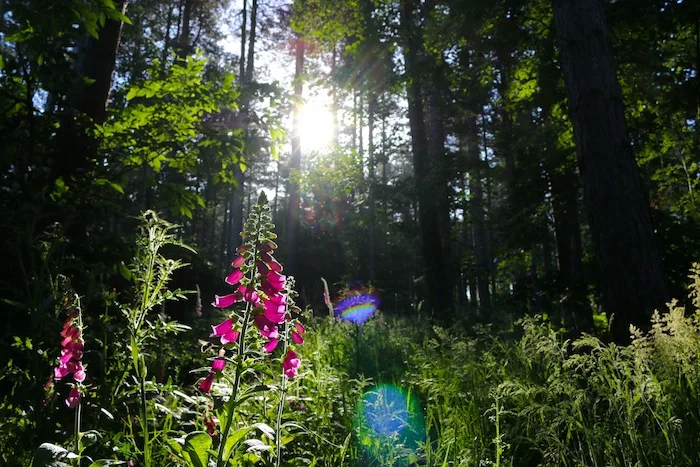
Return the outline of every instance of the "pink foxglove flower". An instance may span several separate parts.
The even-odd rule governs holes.
[[[278,344],[279,340],[276,338],[269,340],[264,347],[263,347],[266,352],[270,353],[274,351]]]
[[[238,292],[237,293],[221,296],[215,295],[215,300],[212,305],[217,308],[227,308],[240,301],[243,300],[243,295]]]
[[[80,403],[81,398],[81,394],[77,387],[73,386],[65,402],[66,406],[70,408],[76,408]]]
[[[298,345],[303,344],[304,340],[302,336],[305,332],[305,329],[302,324],[297,322],[295,325],[295,329],[294,329],[291,334],[293,342]]]
[[[211,390],[215,375],[213,371],[208,374],[208,375],[200,384],[199,386],[200,390],[208,394]]]
[[[273,270],[271,270],[266,276],[266,278],[269,283],[271,287],[278,291],[283,290],[285,285],[286,277]]]
[[[232,261],[231,265],[233,268],[238,269],[242,266],[245,260],[245,258],[241,255],[239,255]]]
[[[264,301],[264,316],[270,321],[277,324],[284,323],[286,316],[286,295],[280,293],[276,293],[268,296]]]
[[[264,314],[257,314],[254,318],[254,322],[261,336],[269,339],[273,339],[278,338],[279,334],[277,325],[273,322],[266,318]]]
[[[295,377],[298,373],[298,369],[300,362],[297,355],[294,351],[290,349],[287,353],[285,357],[283,362],[283,366],[284,374],[290,379]]]
[[[237,269],[232,272],[225,278],[225,282],[229,284],[230,285],[237,285],[243,277],[244,275],[242,271],[238,269]]]
[[[237,340],[239,335],[239,331],[233,329],[233,319],[229,318],[218,325],[212,327],[212,333],[211,337],[220,337],[220,342],[224,345]]]

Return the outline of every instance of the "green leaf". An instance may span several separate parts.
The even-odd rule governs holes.
[[[131,281],[132,279],[132,273],[128,268],[123,261],[119,263],[119,270],[121,274],[126,280]]]
[[[194,467],[207,467],[209,455],[208,451],[211,447],[212,443],[212,438],[205,432],[192,432],[187,435],[185,439],[184,450],[190,455],[191,461]]]
[[[124,190],[122,186],[116,183],[112,182],[109,183],[109,184],[112,189],[113,187],[113,189],[121,194],[124,194]]]
[[[32,467],[71,467],[68,462],[79,457],[75,454],[59,446],[49,443],[44,443],[39,446],[32,462]]]
[[[126,98],[127,100],[128,101],[136,97],[137,91],[138,93],[138,88],[136,88],[132,87],[127,94]]]

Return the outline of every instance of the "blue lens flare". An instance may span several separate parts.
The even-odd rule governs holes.
[[[356,407],[354,425],[361,443],[365,448],[365,454],[378,459],[388,452],[402,452],[407,455],[414,454],[418,451],[420,444],[425,441],[425,427],[422,407],[417,397],[399,386],[384,384],[375,387],[364,393]]]
[[[347,292],[335,300],[334,308],[335,316],[358,325],[362,325],[372,316],[377,312],[380,302],[379,298],[369,290],[361,289],[358,289]]]

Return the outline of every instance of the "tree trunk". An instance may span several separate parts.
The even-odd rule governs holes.
[[[304,60],[305,49],[303,37],[297,33],[295,48],[294,104],[292,137],[291,141],[292,151],[290,162],[290,172],[299,171],[301,167],[300,111],[302,103]],[[286,238],[288,247],[287,268],[292,274],[297,273],[298,265],[298,240],[300,233],[300,196],[298,182],[292,179],[291,174],[287,189],[289,197],[288,218],[286,228]]]
[[[603,0],[553,0],[554,16],[560,50],[560,58],[574,130],[574,135],[594,246],[600,268],[604,310],[612,321],[611,327],[614,339],[621,343],[629,342],[629,324],[647,328],[651,311],[663,306],[668,296],[660,256],[653,229],[647,197],[627,134],[622,96],[613,65],[610,35],[604,14]]]
[[[253,81],[254,65],[255,44],[256,40],[256,28],[258,4],[258,0],[252,0],[250,21],[249,42],[247,62],[247,66],[245,72],[245,82],[249,84]]]
[[[378,104],[376,94],[372,93],[369,98],[368,107],[368,212],[369,221],[368,236],[369,236],[368,247],[369,278],[373,283],[376,279],[376,202],[375,196],[376,192],[376,149],[374,141],[375,125]]]
[[[78,71],[81,76],[90,80],[92,84],[84,84],[81,78],[73,109],[96,124],[106,121],[106,112],[123,22],[108,19],[96,39],[91,36],[84,39],[84,45],[79,48],[80,60]],[[66,181],[71,176],[86,170],[90,160],[96,156],[97,143],[86,131],[81,122],[75,120],[70,111],[62,121],[57,140],[57,158],[54,170],[57,177],[63,177]],[[125,15],[128,1],[122,0],[115,5]]]
[[[422,47],[420,28],[416,23],[414,12],[419,4],[418,0],[401,0],[402,26],[404,32],[404,57],[407,76],[411,78],[407,89],[408,106],[415,181],[419,204],[418,219],[421,240],[422,252],[429,297],[429,306],[438,317],[447,317],[452,311],[452,294],[448,284],[440,234],[440,222],[436,193],[439,187],[434,186],[434,182],[429,174],[436,168],[431,166],[425,123],[424,107],[421,92],[422,82],[420,58]]]
[[[491,269],[485,225],[484,198],[482,179],[482,164],[478,142],[479,132],[476,117],[469,116],[466,123],[467,139],[467,155],[469,167],[470,214],[472,222],[472,238],[474,250],[475,271],[479,303],[481,312],[487,315],[491,313],[491,300],[489,288],[489,274]]]

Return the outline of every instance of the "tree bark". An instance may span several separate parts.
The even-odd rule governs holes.
[[[304,62],[305,56],[305,49],[303,37],[299,34],[296,34],[295,55],[294,98],[293,126],[291,142],[292,150],[290,162],[290,178],[287,189],[289,200],[287,213],[288,217],[286,227],[286,237],[288,248],[287,269],[293,274],[298,273],[298,240],[300,233],[300,196],[298,182],[293,179],[291,172],[300,170],[301,166],[300,110],[302,103]]]
[[[647,328],[651,311],[663,306],[667,298],[667,290],[659,252],[654,233],[647,197],[627,134],[622,95],[613,65],[610,35],[604,14],[603,0],[552,0],[561,62],[572,120],[581,176],[594,246],[601,272],[603,308],[612,320],[611,328],[614,339],[621,344],[629,341],[629,324]]]
[[[420,60],[422,45],[420,34],[420,28],[417,24],[414,13],[420,3],[416,0],[401,0],[402,25],[404,34],[404,56],[406,73],[410,78],[407,92],[409,117],[415,181],[418,198],[418,219],[421,241],[422,253],[428,290],[429,306],[437,317],[445,317],[452,313],[452,295],[447,278],[440,234],[440,221],[435,191],[440,189],[434,186],[433,180],[429,174],[436,168],[431,166],[425,122],[425,115],[421,90],[423,83]]]
[[[84,39],[84,44],[80,49],[80,59],[78,70],[80,75],[91,80],[91,84],[83,84],[82,79],[77,92],[77,97],[74,103],[73,110],[95,123],[103,123],[106,119],[106,112],[123,22],[109,19],[99,33],[98,40],[91,36]],[[72,112],[68,111],[66,117],[62,119],[61,128],[57,137],[57,159],[54,172],[57,177],[62,177],[66,180],[71,176],[86,170],[90,160],[96,156],[97,146],[95,139],[87,134],[80,118],[76,120]],[[128,4],[128,0],[123,0],[115,5],[124,15]]]

